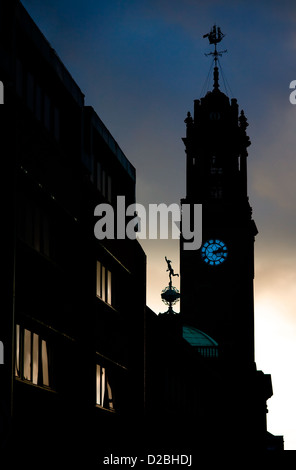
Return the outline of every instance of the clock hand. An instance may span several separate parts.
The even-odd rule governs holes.
[[[219,254],[223,253],[223,250],[220,248],[217,249],[212,251],[214,252],[212,253]]]

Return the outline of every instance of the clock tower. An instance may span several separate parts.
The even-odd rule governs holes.
[[[221,361],[253,367],[254,363],[254,317],[253,294],[254,264],[254,242],[257,231],[248,197],[247,182],[247,160],[250,141],[246,132],[248,124],[244,112],[240,111],[236,99],[229,99],[219,88],[218,56],[223,52],[217,52],[216,45],[223,38],[220,28],[214,27],[208,35],[210,43],[215,45],[214,58],[214,87],[200,100],[195,100],[193,117],[189,111],[186,118],[186,136],[184,140],[186,155],[186,196],[180,204],[202,204],[202,246],[196,250],[186,249],[181,237],[180,246],[181,307],[182,322],[195,327],[207,334],[218,344]]]
[[[186,119],[186,136],[184,140],[186,155],[186,197],[181,200],[182,211],[180,247],[180,314],[176,314],[171,307],[171,300],[176,297],[171,288],[171,278],[174,274],[168,259],[168,270],[170,274],[170,288],[163,291],[162,298],[170,303],[169,311],[157,316],[160,329],[149,346],[154,358],[150,363],[150,381],[155,384],[149,396],[156,397],[149,409],[158,421],[164,416],[164,432],[169,444],[192,446],[200,451],[208,450],[225,451],[241,450],[245,453],[272,448],[283,449],[283,440],[281,436],[274,436],[267,432],[266,413],[266,401],[273,395],[270,375],[257,370],[254,357],[254,244],[257,231],[248,197],[247,180],[247,160],[250,141],[247,132],[247,119],[238,106],[236,99],[230,99],[220,91],[219,82],[218,56],[222,53],[216,47],[223,37],[220,28],[214,27],[208,35],[211,44],[215,44],[214,59],[214,87],[201,100],[195,100],[193,116],[188,112]],[[200,220],[200,204],[202,208],[202,220]]]

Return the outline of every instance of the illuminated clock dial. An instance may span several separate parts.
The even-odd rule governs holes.
[[[209,265],[214,266],[218,265],[222,263],[226,260],[228,253],[227,247],[223,241],[216,239],[207,240],[203,245],[201,249],[201,256],[204,262]]]

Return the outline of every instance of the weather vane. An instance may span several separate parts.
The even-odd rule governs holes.
[[[202,36],[204,38],[208,37],[209,41],[210,44],[214,44],[215,47],[214,52],[211,52],[204,55],[209,56],[213,56],[214,58],[215,65],[214,72],[214,89],[218,89],[219,88],[218,77],[218,66],[217,68],[218,57],[227,52],[227,50],[223,50],[219,51],[217,49],[217,44],[220,43],[225,36],[226,35],[222,33],[221,28],[214,25],[210,32]]]
[[[219,51],[217,51],[217,44],[220,43],[225,36],[222,32],[220,28],[215,25],[214,25],[210,32],[206,34],[202,37],[204,38],[208,37],[209,41],[210,44],[214,44],[215,48],[214,52],[211,52],[207,54],[204,55],[209,56],[211,55],[214,56],[215,63],[215,67],[217,64],[218,56],[222,56],[222,54],[227,52],[227,50]]]
[[[173,286],[172,285],[172,276],[178,276],[179,278],[179,274],[175,273],[173,267],[172,269],[171,260],[168,260],[166,256],[165,255],[165,259],[167,263],[167,270],[165,271],[169,271],[169,285],[164,289],[163,290],[161,294],[161,297],[164,303],[169,306],[168,311],[164,313],[171,313],[175,314],[172,307],[174,305],[179,301],[180,295],[179,291]]]

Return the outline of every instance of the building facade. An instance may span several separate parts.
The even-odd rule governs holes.
[[[135,202],[136,171],[93,108],[85,106],[83,94],[57,55],[18,0],[1,2],[0,51],[0,76],[4,86],[4,103],[1,107],[1,141],[4,158],[2,167],[5,228],[4,242],[7,264],[2,265],[5,311],[0,320],[0,337],[4,350],[4,363],[0,368],[1,393],[0,432],[3,446],[11,450],[22,449],[24,453],[31,447],[47,456],[49,447],[62,449],[62,455],[73,455],[83,448],[98,453],[105,445],[116,444],[121,437],[122,423],[128,418],[141,415],[143,408],[143,347],[146,276],[146,257],[137,240],[98,240],[94,235],[94,209],[100,203],[112,204],[116,215],[116,196],[124,196],[127,204]]]

